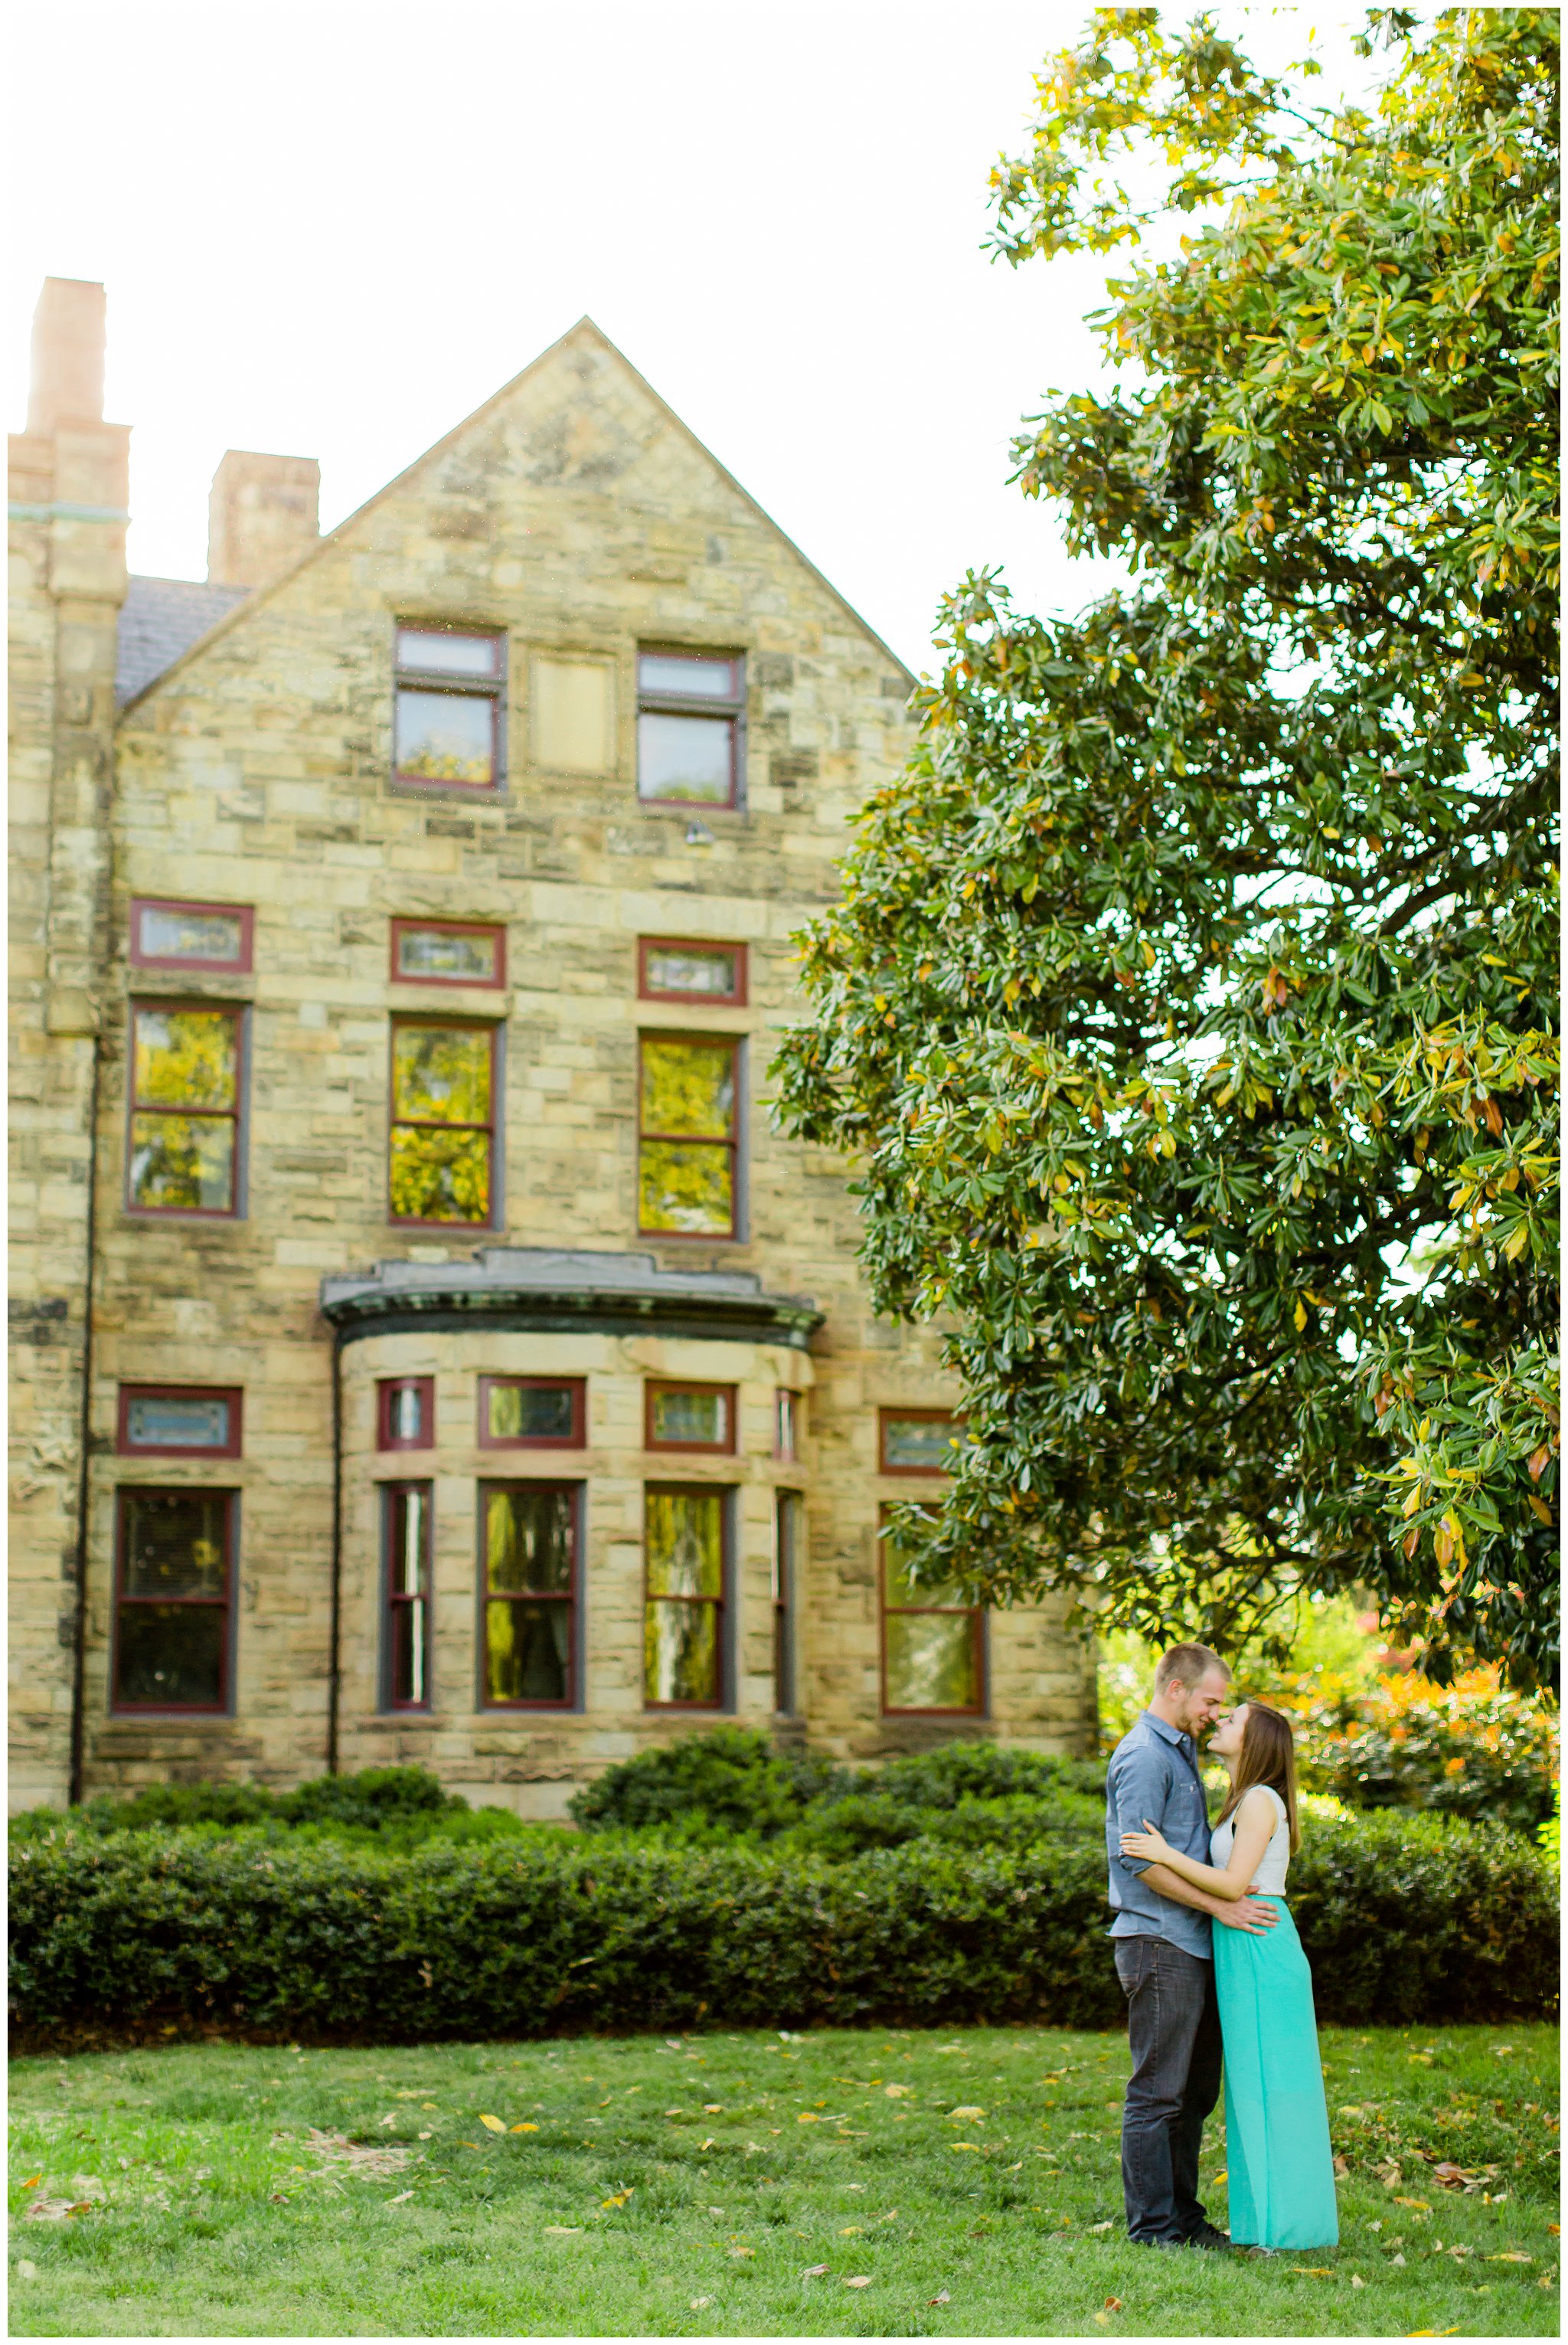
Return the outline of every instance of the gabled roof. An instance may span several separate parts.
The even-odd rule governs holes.
[[[164,673],[248,595],[250,590],[241,586],[132,575],[118,618],[116,687],[116,706],[123,706]]]
[[[411,481],[423,467],[440,458],[563,349],[576,341],[591,340],[611,355],[680,434],[813,576],[864,635],[873,642],[913,689],[917,680],[908,667],[686,424],[609,338],[586,315],[472,412],[275,577],[253,591],[206,588],[189,581],[194,593],[228,594],[254,605],[265,600],[354,530],[358,523]],[[202,634],[188,641],[169,666],[176,666],[238,620],[237,607],[209,618]],[[133,700],[169,670],[156,671],[126,696]],[[175,587],[187,582],[148,582]]]

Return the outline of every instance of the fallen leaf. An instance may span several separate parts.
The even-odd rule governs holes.
[[[735,2259],[744,2259],[754,2257],[755,2252],[754,2249],[744,2246],[735,2246],[729,2249],[730,2256]]]
[[[1332,2169],[1336,2177],[1342,2178],[1348,2176],[1350,2170],[1348,2161],[1340,2155],[1335,2154],[1332,2162]]]
[[[713,2300],[711,2297],[700,2297],[690,2299],[690,2309],[694,2310],[706,2309],[711,2306]]]
[[[1526,2264],[1533,2262],[1533,2256],[1518,2251],[1505,2251],[1484,2258],[1485,2261]]]
[[[1435,2165],[1431,2169],[1432,2178],[1447,2188],[1462,2188],[1467,2185],[1479,2185],[1484,2178],[1480,2170],[1466,2171],[1453,2162],[1445,2160]]]
[[[563,2226],[553,2224],[543,2227],[545,2235],[563,2236],[582,2234],[582,2226]]]
[[[1391,2265],[1396,2267],[1405,2267],[1406,2259],[1402,2252],[1396,2252],[1390,2259]]]
[[[1335,2277],[1331,2268],[1319,2268],[1288,2267],[1288,2270],[1298,2276],[1330,2278]]]
[[[1212,2178],[1212,2187],[1219,2187],[1224,2185],[1228,2182],[1228,2169],[1222,2169]]]
[[[804,2269],[802,2274],[802,2278],[814,2278],[826,2276],[831,2269],[826,2263],[821,2263]]]
[[[714,2137],[707,2137],[697,2146],[700,2151],[705,2151],[715,2146]]]
[[[949,2145],[953,2150],[961,2152],[965,2151],[978,2152],[982,2146],[968,2142],[956,2142]]]
[[[411,2198],[414,2191],[410,2188],[396,2194],[385,2203],[390,2205],[397,2205]]]
[[[956,2106],[948,2112],[949,2121],[983,2121],[987,2114],[983,2107],[974,2106]]]
[[[489,2130],[495,2133],[501,2133],[507,2130],[504,2122],[494,2115],[481,2113],[479,2121]]]
[[[41,2173],[27,2178],[21,2186],[25,2188],[32,2188],[37,2186],[42,2180]]]
[[[1090,2235],[1098,2235],[1107,2233],[1114,2228],[1114,2218],[1089,2227]]]
[[[863,2230],[864,2227],[856,2225],[841,2228],[839,2236],[845,2237],[860,2234]]]
[[[1431,2065],[1432,2055],[1422,2053],[1413,2053],[1406,2056],[1408,2064]],[[1430,2334],[1435,2332],[1414,2332]],[[1435,2333],[1453,2333],[1449,2331]]]
[[[1395,2203],[1423,2212],[1431,2212],[1430,2203],[1418,2198],[1403,2196],[1396,2196]]]
[[[849,2288],[861,2289],[873,2283],[870,2275],[846,2278],[843,2284]]]
[[[938,2292],[935,2297],[927,2301],[932,2306],[946,2304],[950,2301],[950,2293],[945,2289]]]
[[[1351,2274],[1351,2286],[1354,2289],[1360,2289],[1364,2287],[1366,2283],[1359,2274]]]
[[[902,2084],[894,2084],[885,2086],[885,2096],[891,2098],[909,2096],[913,2088]],[[933,2300],[946,2300],[945,2299]]]
[[[1093,2315],[1093,2319],[1096,2325],[1102,2328],[1109,2327],[1109,2316],[1103,2310]]]
[[[30,2259],[23,2259],[18,2260],[15,2269],[19,2278],[30,2280],[38,2278],[38,2269]]]
[[[1123,2309],[1123,2300],[1112,2296],[1105,2299],[1104,2309],[1108,2311],[1118,2311]]]
[[[801,2124],[814,2123],[819,2121],[815,2112],[801,2112],[797,2117],[796,2123]]]
[[[616,2208],[627,2204],[634,2194],[634,2188],[630,2188],[621,2193],[612,2195],[601,2201],[601,2208],[609,2209]]]

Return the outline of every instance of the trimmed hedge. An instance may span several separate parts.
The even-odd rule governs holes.
[[[12,1973],[15,2015],[26,2041],[61,2040],[86,2027],[135,2033],[181,2022],[265,2035],[405,2042],[699,2025],[1038,2021],[1092,2029],[1118,2025],[1122,2007],[1108,1941],[1103,1850],[1070,1837],[1019,1853],[968,1853],[923,1841],[839,1865],[740,1847],[691,1849],[605,1834],[461,1849],[435,1842],[403,1857],[326,1842],[302,1850],[253,1832],[85,1834],[67,1829],[12,1852]],[[1540,1853],[1505,1831],[1433,1819],[1378,1817],[1319,1823],[1298,1863],[1293,1907],[1316,1974],[1320,2014],[1328,2020],[1401,2024],[1542,2016],[1555,2008],[1558,1935],[1552,1873]]]

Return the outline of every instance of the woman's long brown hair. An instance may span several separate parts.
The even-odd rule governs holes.
[[[1283,1714],[1255,1700],[1249,1700],[1242,1743],[1228,1794],[1216,1823],[1230,1816],[1246,1792],[1259,1783],[1276,1791],[1285,1804],[1290,1852],[1294,1854],[1300,1846],[1292,1729]]]

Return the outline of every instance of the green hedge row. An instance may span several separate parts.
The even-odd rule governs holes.
[[[1021,1852],[966,1852],[928,1840],[837,1865],[744,1847],[681,1849],[610,1833],[389,1854],[329,1842],[297,1849],[259,1832],[87,1834],[68,1829],[12,1851],[12,1975],[15,2015],[25,2042],[65,2041],[85,2027],[135,2033],[181,2022],[291,2036],[405,2042],[679,2026],[1033,2020],[1090,2028],[1118,2025],[1122,2006],[1108,1942],[1103,1851],[1071,1837]],[[1540,2016],[1555,2007],[1558,1945],[1553,1877],[1541,1853],[1500,1828],[1406,1816],[1316,1822],[1298,1865],[1292,1902],[1327,2020],[1401,2024]]]

